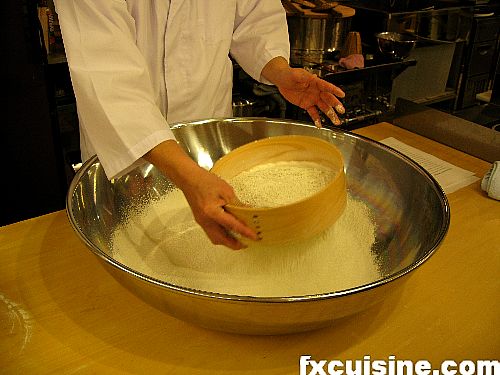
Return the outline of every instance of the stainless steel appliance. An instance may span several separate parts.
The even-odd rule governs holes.
[[[454,4],[441,7],[436,4],[422,3],[418,6],[392,7],[385,7],[366,1],[355,1],[352,6],[356,9],[357,16],[353,21],[353,27],[359,30],[368,49],[376,47],[376,32],[396,32],[414,35],[417,41],[416,47],[412,51],[409,57],[417,61],[416,65],[408,69],[395,79],[393,85],[391,93],[391,104],[395,103],[396,99],[400,97],[423,103],[430,103],[443,100],[455,100],[458,89],[463,51],[469,36],[473,14],[473,7]]]

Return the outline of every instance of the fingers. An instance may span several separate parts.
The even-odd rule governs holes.
[[[333,124],[337,126],[341,124],[341,121],[334,109],[323,101],[319,101],[317,104],[317,107],[330,119]]]
[[[307,109],[307,111],[314,123],[317,128],[322,128],[320,116],[316,108],[317,107],[312,106]]]
[[[331,109],[333,109],[340,114],[344,114],[345,110],[342,104],[338,98],[332,94],[328,92],[321,92],[320,95],[321,100]]]
[[[334,125],[341,125],[341,121],[337,114],[344,114],[345,110],[341,102],[335,95],[330,92],[324,91],[319,92],[319,100],[315,104],[306,109],[308,113],[313,121],[316,127],[321,128],[321,119],[318,110],[318,108],[329,118]],[[318,82],[326,82],[327,86],[322,88],[336,88],[340,94],[345,95],[342,90],[331,84],[318,78]]]
[[[257,233],[240,221],[230,213],[224,210],[223,206],[219,206],[202,215],[196,218],[197,221],[203,229],[213,244],[219,245],[223,245],[232,249],[237,250],[248,247],[237,238],[240,236],[256,241],[259,239]]]
[[[315,104],[317,108],[323,112],[331,121],[335,125],[341,125],[342,122],[337,114],[345,114],[345,109],[344,107],[338,98],[341,98],[345,97],[345,93],[339,88],[331,83],[316,77],[316,85],[319,90],[319,98]],[[315,123],[317,122],[316,118],[311,115],[312,111],[308,110],[308,112]]]
[[[302,75],[300,82],[298,81],[295,84],[300,88],[306,88],[311,86],[315,86],[320,93],[327,93],[334,97],[343,98],[345,97],[345,92],[337,86],[325,80],[320,78],[316,75],[308,72],[303,69],[298,69],[301,71]],[[340,100],[339,102],[337,98],[338,104],[340,104]]]
[[[316,106],[312,106],[307,109],[309,115],[317,128],[322,128],[321,119],[317,108],[322,111],[330,120],[334,125],[338,126],[342,124],[342,121],[337,114],[337,113],[341,114],[345,113],[344,107],[341,105],[336,106],[335,109],[325,103],[321,101],[317,103],[317,107]]]
[[[217,221],[227,232],[232,233],[236,233],[244,237],[257,241],[259,238],[256,232],[252,229],[239,220],[234,216],[230,213],[224,210],[223,210]]]
[[[342,122],[335,111],[332,107],[327,105],[323,102],[321,102],[316,105],[330,120],[334,125],[338,126],[342,124]],[[315,106],[311,106],[306,110],[317,128],[322,128],[321,118],[317,109]],[[340,108],[335,107],[338,113],[343,114],[344,110],[343,106]]]
[[[331,120],[333,124],[337,125],[341,125],[341,121],[337,114],[344,114],[345,110],[342,104],[339,99],[330,93],[326,92],[322,92],[320,95],[321,101],[318,106],[327,116]]]
[[[202,227],[212,243],[218,245],[223,245],[229,248],[235,250],[239,250],[247,247],[242,243],[234,236],[230,232],[226,230],[221,226],[214,223]]]
[[[317,81],[317,85],[321,92],[328,92],[339,98],[344,98],[345,94],[343,90],[333,84],[318,77],[316,77]]]

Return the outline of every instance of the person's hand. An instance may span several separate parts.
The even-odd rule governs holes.
[[[239,240],[234,237],[232,233],[236,233],[253,240],[258,240],[257,234],[231,214],[224,209],[224,206],[229,203],[236,203],[237,199],[231,186],[214,174],[207,171],[199,167],[195,173],[191,174],[188,182],[183,184],[182,189],[191,208],[196,221],[204,230],[211,241],[215,244],[221,244],[233,249],[240,249],[245,247]]]
[[[340,126],[341,122],[337,114],[342,114],[346,111],[339,99],[345,97],[345,93],[339,88],[331,83],[325,81],[301,68],[291,68],[284,58],[278,57],[269,62],[262,71],[262,76],[277,86],[278,89],[285,99],[291,103],[300,107],[306,110],[314,122],[317,127],[321,127],[321,122],[319,110],[326,114],[333,124]]]
[[[290,68],[282,83],[277,86],[283,97],[293,104],[305,109],[313,120],[316,126],[321,127],[321,122],[318,109],[322,111],[336,126],[342,124],[337,114],[342,114],[345,112],[344,108],[338,97],[345,97],[344,92],[334,85],[324,80],[323,80],[301,68]]]
[[[231,186],[214,174],[198,166],[181,148],[174,139],[160,144],[147,153],[144,157],[162,171],[178,188],[182,190],[189,204],[195,219],[208,236],[212,243],[223,245],[236,250],[246,246],[233,235],[234,233],[253,240],[258,240],[258,236],[254,231],[231,214],[224,210],[225,204],[237,202],[237,198]]]

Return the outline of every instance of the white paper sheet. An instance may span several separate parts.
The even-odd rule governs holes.
[[[480,179],[474,175],[474,173],[458,167],[432,155],[410,146],[392,137],[388,137],[380,142],[394,149],[409,157],[416,162],[433,176],[440,185],[445,193],[449,194],[454,192],[461,188],[473,183]]]

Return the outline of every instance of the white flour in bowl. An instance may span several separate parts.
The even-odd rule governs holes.
[[[176,285],[206,291],[246,296],[271,297],[284,297],[319,294],[343,290],[372,282],[380,278],[375,256],[371,250],[375,237],[375,226],[369,209],[364,202],[356,200],[349,196],[344,213],[330,229],[310,239],[282,245],[263,245],[255,242],[246,249],[237,251],[211,244],[203,231],[194,220],[189,207],[180,189],[173,192],[146,207],[141,214],[131,215],[127,223],[115,231],[112,240],[113,257],[119,262],[139,272]]]

